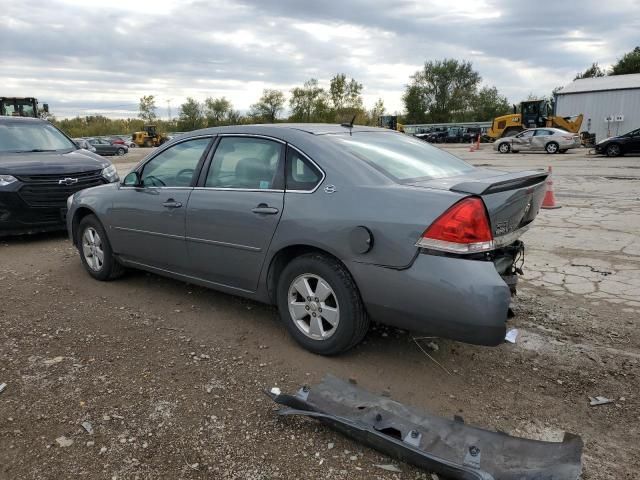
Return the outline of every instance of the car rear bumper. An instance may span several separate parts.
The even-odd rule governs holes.
[[[510,289],[497,271],[493,262],[427,254],[419,254],[409,268],[400,270],[359,263],[352,264],[352,272],[370,316],[375,321],[405,329],[473,344],[495,346],[504,341],[506,324],[511,295]]]

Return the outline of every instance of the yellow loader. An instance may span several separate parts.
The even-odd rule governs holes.
[[[534,100],[530,101],[521,102],[520,107],[520,113],[516,113],[516,108],[514,105],[514,113],[498,117],[493,120],[492,125],[486,135],[494,140],[500,138],[508,136],[512,136],[523,130],[530,128],[542,127],[559,128],[571,133],[578,133],[582,124],[583,118],[583,113],[572,117],[563,117],[551,114],[551,107],[548,101],[544,100]]]
[[[155,125],[145,125],[142,131],[135,132],[132,136],[132,140],[137,146],[142,147],[156,147],[165,143],[168,139],[167,135],[162,133],[158,133]]]

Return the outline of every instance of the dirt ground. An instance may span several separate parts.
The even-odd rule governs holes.
[[[279,419],[262,389],[277,386],[287,392],[318,381],[327,373],[355,380],[360,386],[443,416],[461,415],[467,423],[528,438],[560,440],[564,430],[582,436],[585,443],[583,480],[636,479],[640,468],[640,335],[639,331],[640,295],[640,157],[593,159],[581,152],[559,156],[525,154],[500,156],[486,148],[473,154],[463,148],[451,149],[476,164],[516,170],[553,164],[560,210],[543,211],[525,239],[528,246],[526,270],[510,324],[521,331],[517,343],[485,348],[436,339],[429,352],[439,365],[419,350],[410,333],[376,326],[361,345],[340,357],[324,358],[305,352],[286,333],[274,308],[142,272],[130,272],[117,282],[95,282],[84,272],[77,253],[62,233],[0,239],[0,383],[8,384],[0,396],[0,479],[120,478],[325,479],[432,479],[431,475],[363,447],[307,419]],[[592,408],[588,397],[602,395],[614,402]],[[133,154],[116,161],[124,172],[136,159]],[[389,472],[376,465],[397,465],[399,473]],[[82,422],[89,422],[92,433],[86,432]]]

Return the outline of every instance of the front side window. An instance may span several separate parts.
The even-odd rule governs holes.
[[[310,191],[314,189],[322,179],[322,173],[309,161],[295,149],[288,147],[287,151],[286,174],[286,190]]]
[[[516,136],[519,138],[528,138],[533,136],[534,134],[534,130],[528,130]]]
[[[535,136],[549,136],[554,134],[554,132],[547,130],[538,130],[535,132]]]
[[[251,137],[239,137],[231,136],[221,138],[214,155],[205,183],[205,187],[240,189],[282,189],[281,163],[283,147],[280,143],[266,139]]]
[[[0,123],[0,152],[10,152],[14,153],[27,152],[50,151],[69,151],[77,149],[74,143],[51,124],[42,122],[21,122],[15,121],[13,122]]]
[[[335,134],[325,136],[347,151],[365,161],[392,178],[397,181],[406,182],[414,180],[438,178],[460,175],[474,170],[473,166],[446,152],[417,139],[402,134],[381,132],[354,132],[353,135]]]
[[[141,179],[144,186],[149,187],[187,187],[191,185],[193,178],[199,162],[211,140],[210,138],[201,138],[179,143],[169,148],[156,156],[145,165],[142,172]]]

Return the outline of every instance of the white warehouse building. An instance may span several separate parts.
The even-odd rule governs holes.
[[[640,74],[630,74],[580,79],[575,81],[558,91],[555,97],[555,114],[565,117],[584,114],[584,118],[579,132],[586,131],[596,135],[596,142],[611,136],[623,134],[640,127]]]

